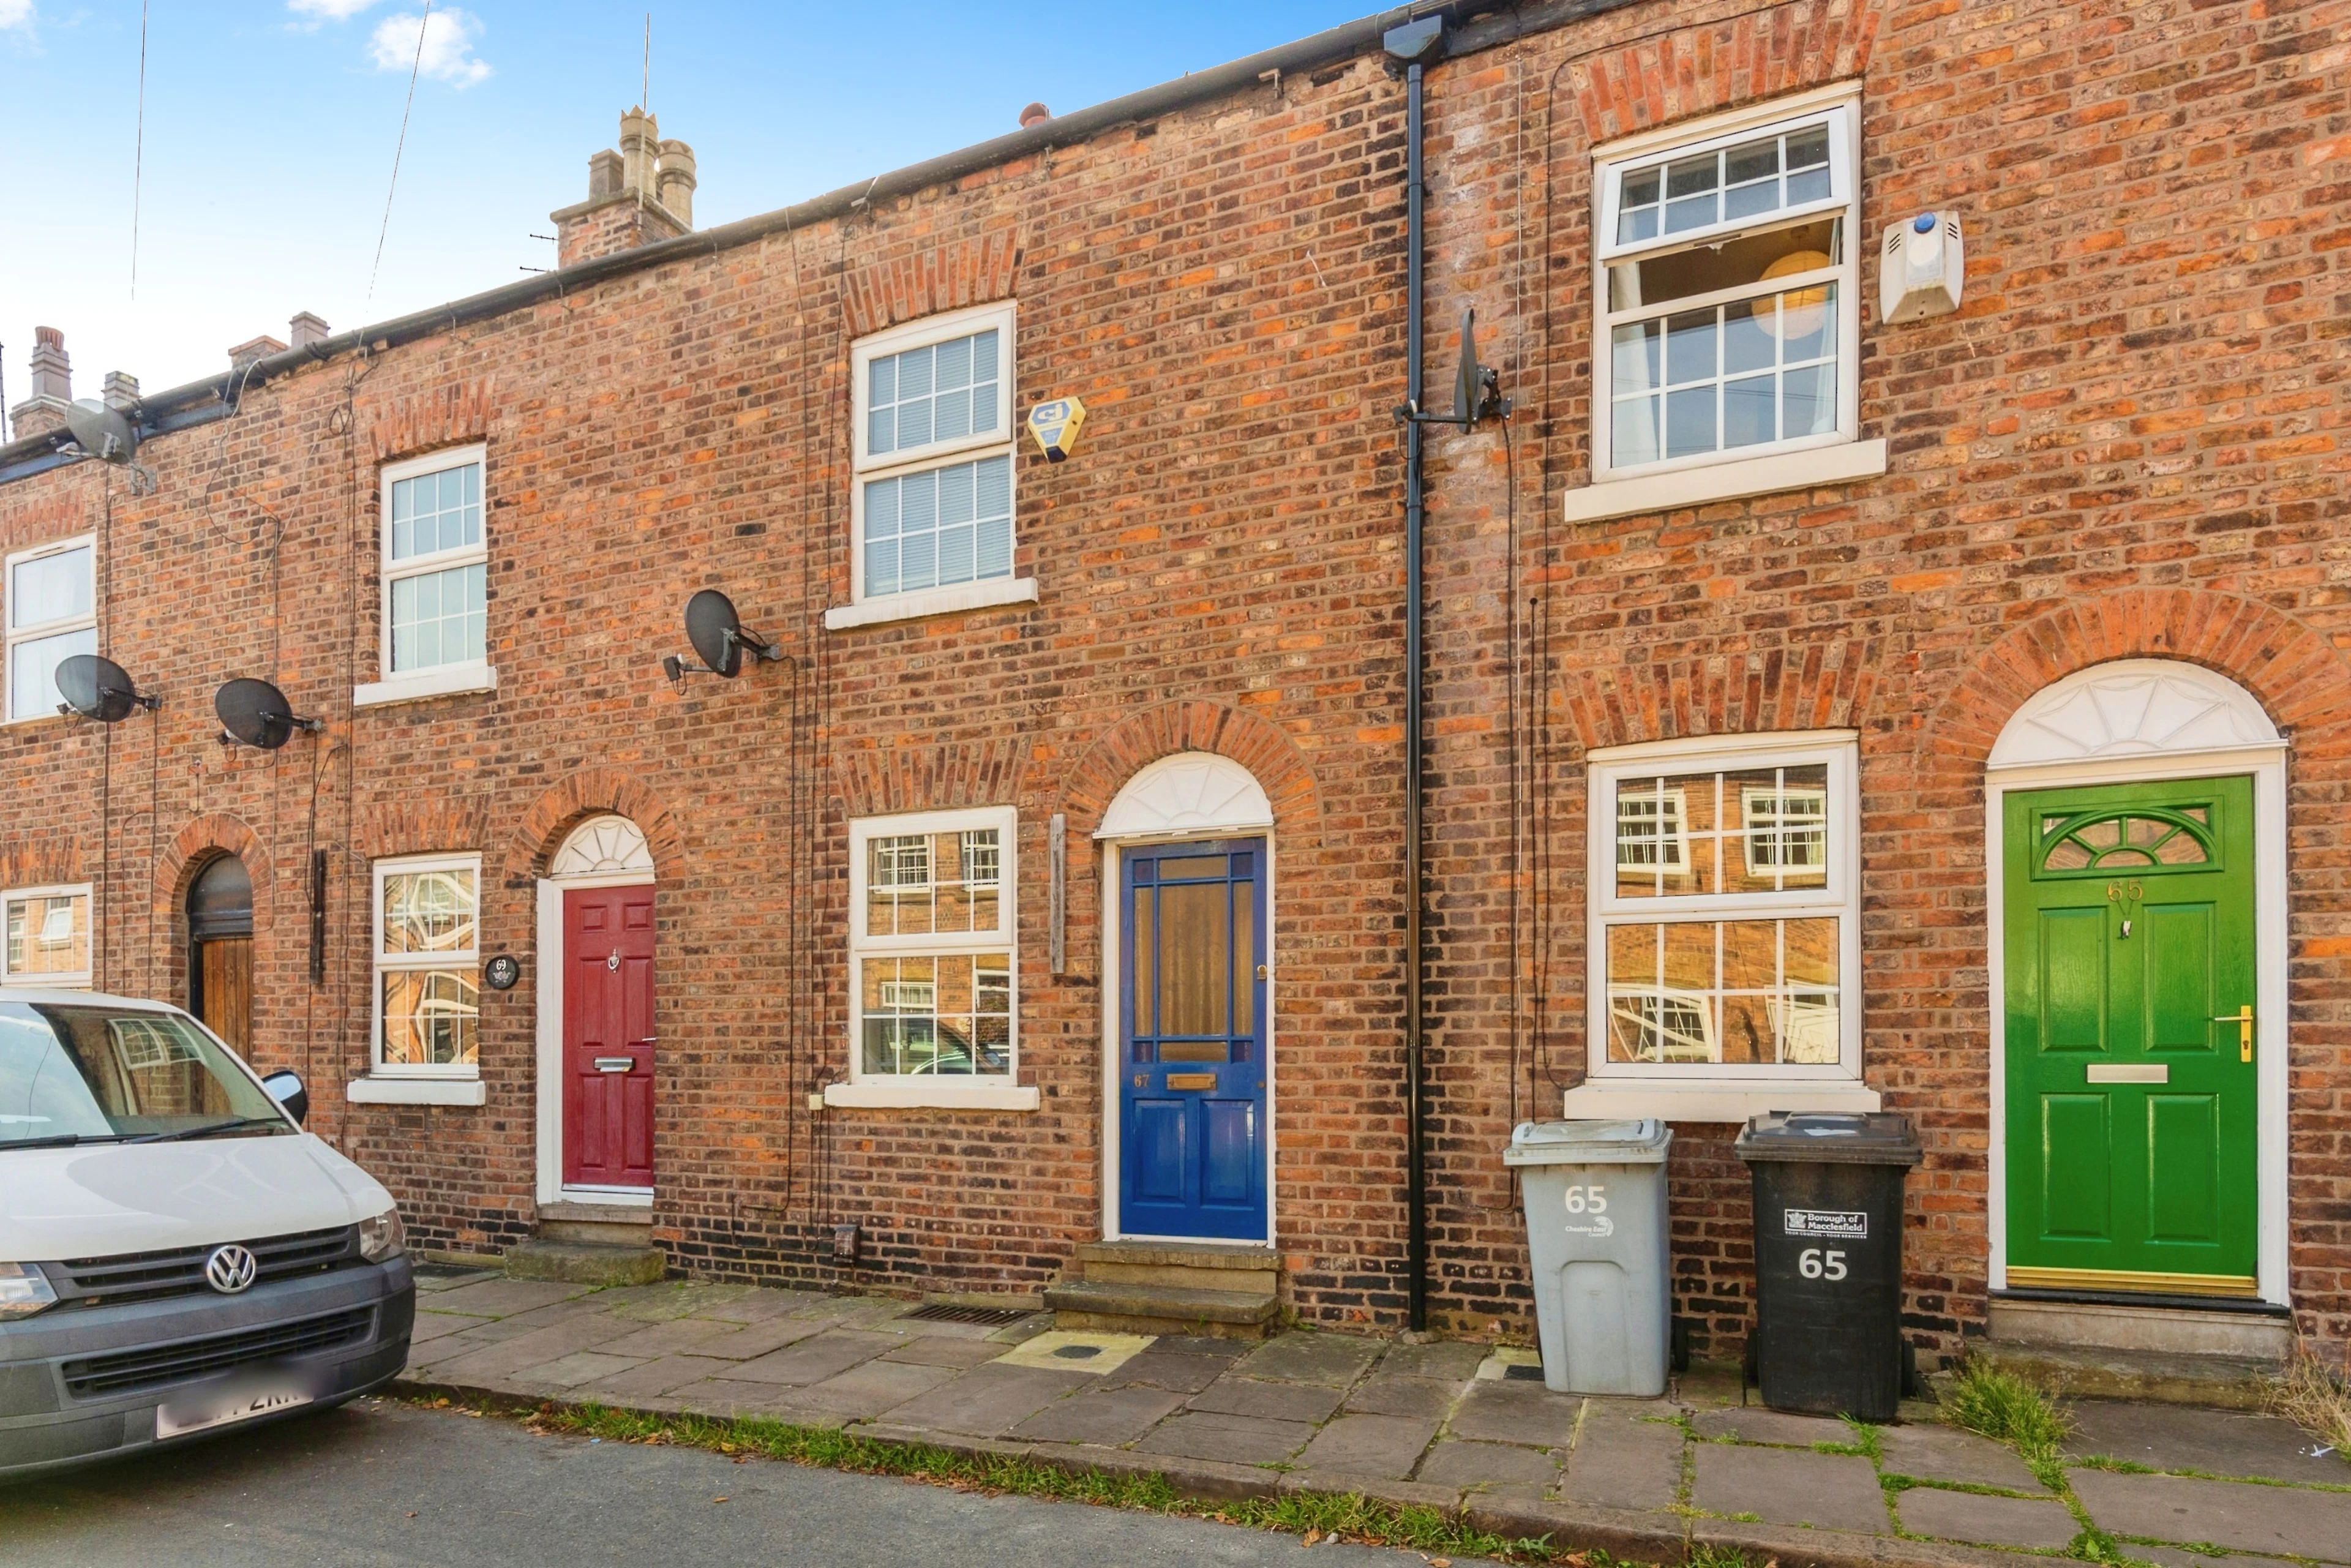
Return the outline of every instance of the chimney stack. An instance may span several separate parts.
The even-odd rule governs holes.
[[[601,151],[590,158],[588,199],[550,214],[557,229],[559,267],[692,232],[692,197],[696,187],[696,165],[691,147],[680,140],[661,141],[655,116],[638,107],[621,116],[619,151]]]
[[[266,334],[230,348],[227,351],[235,370],[274,354],[285,351],[287,345],[273,337]]]
[[[136,408],[140,398],[140,383],[137,376],[118,371],[108,372],[103,381],[100,400],[107,407],[127,415]]]
[[[322,319],[308,311],[301,311],[289,319],[290,347],[301,349],[324,340],[331,335],[329,326]]]
[[[13,437],[20,438],[63,430],[71,399],[70,363],[60,329],[49,327],[36,327],[35,346],[28,359],[30,396],[9,411]]]

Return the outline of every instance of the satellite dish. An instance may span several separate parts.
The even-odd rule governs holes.
[[[696,592],[687,603],[684,619],[688,639],[707,672],[731,680],[740,673],[744,651],[747,650],[762,660],[781,660],[782,651],[743,625],[731,600],[720,591],[706,589]]]
[[[271,682],[242,677],[224,684],[215,694],[214,709],[224,729],[223,740],[266,750],[282,748],[297,729],[314,732],[324,727],[321,720],[295,716],[286,697]]]
[[[1499,371],[1478,362],[1474,308],[1465,308],[1461,314],[1459,358],[1457,371],[1453,411],[1449,415],[1424,412],[1416,402],[1408,402],[1396,410],[1396,419],[1408,424],[1450,424],[1468,431],[1482,420],[1497,417],[1507,419],[1512,410],[1511,401],[1500,395]]]
[[[108,725],[121,721],[141,706],[152,710],[161,706],[160,698],[140,696],[130,675],[114,662],[94,654],[76,654],[60,661],[56,673],[56,683],[64,700],[62,709]]]
[[[91,456],[109,463],[130,465],[140,443],[136,428],[128,416],[99,401],[82,398],[72,402],[67,413],[68,427],[78,444]]]

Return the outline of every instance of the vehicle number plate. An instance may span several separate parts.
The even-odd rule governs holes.
[[[156,1438],[160,1440],[255,1418],[309,1404],[317,1397],[313,1390],[281,1374],[276,1376],[239,1378],[161,1404],[156,1411]]]

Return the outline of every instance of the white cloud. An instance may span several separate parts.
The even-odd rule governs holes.
[[[434,10],[424,17],[403,12],[388,16],[376,26],[370,44],[371,56],[379,70],[406,75],[413,68],[424,76],[462,89],[490,77],[493,68],[472,54],[473,43],[483,28],[478,19],[461,9]]]
[[[345,21],[377,4],[379,0],[287,0],[287,9],[297,15],[320,21]]]
[[[35,19],[34,0],[0,0],[0,32],[21,29],[29,31]]]

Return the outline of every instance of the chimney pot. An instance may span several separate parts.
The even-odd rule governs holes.
[[[593,153],[589,161],[590,176],[589,199],[618,194],[623,187],[623,164],[620,154],[611,149]]]
[[[34,348],[27,359],[31,394],[9,412],[12,437],[22,438],[64,429],[67,411],[71,402],[70,363],[61,330],[52,327],[36,327]]]
[[[654,161],[658,137],[657,118],[640,108],[633,108],[620,118],[620,152],[623,164],[623,189],[654,195]]]
[[[1050,120],[1052,116],[1049,109],[1042,102],[1031,102],[1021,110],[1019,117],[1019,123],[1021,129],[1028,129]]]
[[[322,341],[330,336],[329,325],[313,312],[302,311],[289,319],[290,347],[300,349]]]
[[[693,223],[692,208],[694,193],[697,185],[696,162],[690,145],[678,139],[660,142],[657,201],[690,230]]]

